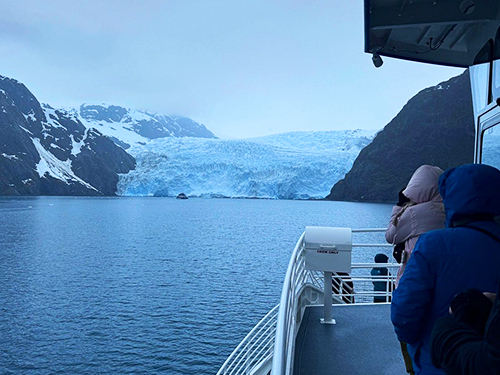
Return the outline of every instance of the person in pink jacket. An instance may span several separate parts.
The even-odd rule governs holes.
[[[413,174],[407,186],[400,194],[398,205],[394,206],[386,234],[386,240],[400,249],[404,247],[401,255],[401,259],[397,259],[401,264],[396,277],[396,289],[414,248],[420,235],[435,229],[441,229],[445,227],[445,212],[442,198],[439,193],[438,184],[439,177],[444,171],[438,167],[427,165],[422,165]],[[414,374],[412,363],[406,347],[406,343],[401,342],[401,347],[406,367],[407,373]]]
[[[400,197],[400,202],[393,209],[386,234],[386,238],[387,242],[396,245],[404,244],[404,250],[401,259],[401,266],[398,272],[396,280],[396,288],[417,241],[420,235],[435,229],[441,229],[445,227],[445,214],[443,202],[438,189],[438,178],[444,171],[438,167],[427,165],[422,165],[413,174],[407,186],[402,192],[403,197]]]

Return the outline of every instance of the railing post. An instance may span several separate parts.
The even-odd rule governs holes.
[[[332,317],[332,272],[325,271],[324,274],[324,317],[320,321],[324,324],[336,324],[336,321]]]

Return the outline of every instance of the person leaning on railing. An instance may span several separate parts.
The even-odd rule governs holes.
[[[354,294],[354,285],[349,273],[341,272],[335,272],[332,276],[332,292],[336,295],[340,295],[343,302],[350,304],[355,303]]]
[[[373,267],[370,273],[373,278],[374,278],[372,282],[374,287],[374,292],[382,293],[381,295],[377,294],[374,295],[373,303],[377,303],[390,302],[392,298],[387,293],[393,291],[393,286],[389,279],[390,274],[387,267]],[[377,253],[374,259],[375,263],[381,263],[385,264],[389,260],[388,256],[382,253]]]
[[[410,258],[413,250],[418,239],[421,235],[431,230],[444,228],[445,224],[445,216],[443,203],[438,188],[438,178],[444,172],[441,168],[428,165],[422,165],[413,174],[406,188],[399,193],[399,201],[393,208],[390,221],[386,233],[386,241],[395,245],[394,257],[401,265],[396,276],[396,289]],[[406,343],[401,340],[400,344],[406,368],[407,374],[414,374],[412,361],[408,352]]]
[[[402,250],[398,259],[395,253],[396,260],[401,264],[396,277],[396,288],[404,272],[406,265],[410,258],[419,236],[431,230],[440,229],[445,228],[445,212],[442,198],[439,193],[438,180],[443,171],[440,167],[425,165],[421,165],[413,174],[406,187],[399,194],[399,199],[397,205],[393,207],[391,216],[386,233],[386,239],[388,243],[394,244],[397,248]]]

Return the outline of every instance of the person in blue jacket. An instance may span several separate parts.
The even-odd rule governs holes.
[[[454,296],[464,290],[473,288],[483,292],[495,292],[500,279],[500,227],[493,219],[500,214],[500,197],[498,190],[500,183],[500,171],[493,167],[477,164],[469,164],[448,170],[439,177],[439,188],[446,211],[446,229],[430,231],[419,238],[399,285],[394,293],[391,308],[391,319],[399,340],[408,343],[408,350],[412,358],[416,374],[445,374],[444,370],[434,367],[431,360],[429,344],[433,325],[438,318],[448,315],[448,309]]]

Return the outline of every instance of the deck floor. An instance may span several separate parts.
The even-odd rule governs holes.
[[[390,319],[390,304],[376,304],[372,305],[333,305],[333,317],[336,321],[336,325],[321,324],[320,319],[323,315],[323,306],[307,307],[304,316],[297,338],[295,347],[294,370],[294,375],[360,374],[396,374],[401,375],[406,373],[399,343],[394,332]]]

